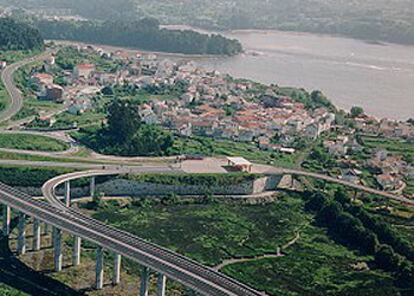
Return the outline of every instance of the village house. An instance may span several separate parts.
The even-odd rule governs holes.
[[[252,142],[254,139],[255,134],[254,131],[247,129],[242,129],[240,130],[238,135],[237,140],[241,142]]]
[[[49,127],[54,125],[53,124],[56,122],[56,119],[52,116],[47,115],[43,116],[40,116],[35,119],[40,123],[41,126]]]
[[[397,189],[398,189],[399,186],[401,181],[397,178],[389,174],[380,174],[382,175],[377,175],[376,178],[377,181],[383,190],[389,191],[393,191]]]
[[[91,77],[96,68],[95,69],[95,65],[91,64],[80,64],[74,67],[73,74],[76,79],[82,79],[80,78],[88,79]]]
[[[43,86],[47,85],[52,84],[54,79],[52,75],[45,73],[35,73],[31,78],[31,83],[35,84],[39,89],[40,90],[41,90]]]
[[[77,99],[73,99],[71,102],[67,111],[71,114],[75,115],[79,115],[84,113],[93,107],[89,99],[85,98],[79,98]]]
[[[324,147],[327,148],[329,153],[337,157],[345,156],[348,152],[349,148],[348,146],[349,138],[348,136],[342,136],[340,135],[335,138],[337,139],[333,141],[327,140],[323,142]]]
[[[341,179],[344,181],[355,184],[360,184],[360,176],[362,172],[359,171],[354,169],[344,169],[346,170],[342,170],[340,179]]]
[[[158,124],[159,122],[157,115],[155,114],[151,108],[144,108],[139,111],[139,114],[143,122],[144,122],[147,124]]]
[[[192,126],[192,133],[198,136],[212,136],[214,132],[214,129],[219,126],[218,125],[217,121],[199,120],[195,120],[191,122]]]
[[[58,103],[62,103],[64,101],[63,96],[64,92],[64,88],[56,84],[48,84],[50,85],[46,85],[45,88],[44,96],[39,98],[43,99],[56,102]]]
[[[178,134],[184,137],[191,137],[192,135],[192,124],[190,123],[186,123],[179,126],[177,128]]]

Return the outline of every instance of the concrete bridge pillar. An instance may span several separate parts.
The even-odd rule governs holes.
[[[114,272],[112,282],[113,285],[117,285],[120,283],[121,269],[121,264],[122,256],[118,254],[115,254],[114,257]]]
[[[157,281],[157,296],[165,296],[166,294],[166,280],[167,280],[166,276],[160,273],[158,276]]]
[[[20,255],[24,255],[26,252],[26,216],[25,214],[20,212],[19,214],[18,225],[18,234],[17,249],[17,253]]]
[[[8,206],[4,206],[3,209],[3,225],[2,227],[3,235],[7,236],[10,234],[10,230],[11,212],[11,208]]]
[[[70,185],[70,181],[66,181],[64,184],[64,199],[66,207],[70,207],[71,203]]]
[[[93,197],[94,197],[95,193],[96,185],[96,180],[95,176],[92,176],[90,180],[90,196]]]
[[[44,235],[48,235],[49,231],[49,225],[46,223],[44,223],[44,228],[43,233]]]
[[[99,246],[98,247],[96,251],[96,289],[100,290],[103,288],[104,276],[104,271],[103,267],[104,263],[104,256],[103,248]]]
[[[63,261],[62,250],[62,232],[59,228],[53,227],[53,237],[54,257],[54,267],[56,272],[58,272],[62,270]]]
[[[38,219],[34,219],[33,224],[33,245],[32,247],[34,251],[39,251],[41,247],[41,224],[39,220]]]
[[[149,288],[149,269],[148,267],[144,267],[142,270],[141,275],[140,294],[140,296],[148,296]]]
[[[72,263],[75,267],[76,266],[80,265],[81,253],[81,238],[77,236],[74,236],[73,247],[72,259]]]

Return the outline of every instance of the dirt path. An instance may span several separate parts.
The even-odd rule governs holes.
[[[227,266],[238,263],[242,263],[254,261],[263,259],[276,258],[283,257],[284,255],[281,250],[285,250],[295,244],[300,238],[300,231],[298,231],[293,239],[281,247],[277,247],[276,253],[274,254],[266,254],[258,256],[252,257],[248,257],[233,259],[224,260],[222,263],[214,267],[213,269],[218,271],[222,269]]]

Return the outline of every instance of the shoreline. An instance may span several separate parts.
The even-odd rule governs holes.
[[[119,50],[126,51],[132,53],[137,53],[154,54],[158,56],[165,57],[188,59],[213,58],[222,58],[231,57],[233,56],[223,55],[199,54],[188,54],[180,53],[164,52],[156,51],[142,50],[138,48],[127,47],[111,45],[103,44],[91,43],[87,43],[79,41],[65,40],[55,40],[45,40],[45,43],[49,43],[52,42],[58,45],[76,45],[85,46],[89,45],[97,47],[106,48],[114,51]],[[241,54],[245,51],[242,52]]]
[[[225,36],[228,34],[262,34],[283,33],[290,34],[298,36],[315,36],[329,38],[337,38],[358,41],[369,44],[373,45],[384,46],[393,46],[414,47],[414,43],[410,44],[406,43],[398,43],[392,42],[376,39],[366,39],[349,36],[344,34],[336,33],[332,33],[314,32],[304,31],[286,30],[265,28],[261,29],[237,29],[211,30],[204,28],[192,26],[190,25],[182,24],[180,25],[162,25],[159,27],[174,30],[190,30],[206,34],[219,34],[223,35],[228,38],[236,38],[234,37]]]
[[[48,40],[48,42],[52,41],[56,44],[61,45],[77,45],[84,46],[89,45],[103,48],[104,50],[108,50],[112,51],[121,50],[125,51],[131,54],[140,53],[149,54],[153,54],[157,55],[161,59],[171,59],[177,61],[177,60],[194,61],[201,66],[206,67],[199,61],[206,60],[224,59],[233,58],[228,56],[210,55],[191,55],[176,53],[158,52],[142,50],[132,48],[117,46],[88,43],[66,40]],[[409,119],[411,117],[399,117],[401,118],[386,116],[381,116],[368,111],[366,113],[371,116],[377,119],[383,119],[388,118],[396,121],[403,122]],[[338,110],[342,110],[346,112],[350,112],[350,108],[345,107],[331,98],[333,97],[329,95],[328,99]],[[266,85],[270,83],[266,83],[257,79],[252,79],[245,76],[240,77],[227,73],[236,78],[241,78],[249,80]],[[277,84],[281,87],[287,87],[302,88],[305,86],[296,86],[288,84],[275,82]],[[241,57],[244,55],[248,54],[249,50],[245,50],[245,52],[241,54],[234,56],[237,57]],[[301,33],[294,34],[299,36],[303,35],[313,35],[315,34]],[[247,34],[254,31],[242,31]],[[306,90],[311,91],[311,88]],[[267,33],[273,33],[272,31]],[[285,31],[280,33],[286,33]],[[223,71],[217,70],[221,72]]]

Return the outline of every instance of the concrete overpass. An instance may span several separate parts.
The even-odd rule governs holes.
[[[100,290],[103,286],[103,266],[104,252],[111,252],[115,254],[114,267],[114,273],[112,279],[113,284],[119,283],[120,279],[121,258],[125,257],[143,266],[141,276],[140,295],[147,296],[150,271],[156,272],[158,276],[158,296],[165,295],[165,284],[167,278],[180,282],[191,291],[206,295],[219,296],[223,295],[242,296],[257,296],[263,294],[214,270],[200,264],[186,257],[168,250],[128,233],[106,225],[62,204],[56,197],[53,192],[57,185],[77,178],[90,176],[118,174],[123,171],[100,171],[82,172],[63,176],[53,179],[45,184],[43,191],[49,203],[35,200],[30,196],[4,184],[0,184],[0,202],[5,205],[3,231],[8,234],[10,230],[10,213],[12,209],[19,211],[18,236],[17,250],[19,254],[24,254],[26,250],[26,221],[29,216],[34,219],[33,227],[34,236],[33,249],[37,251],[40,247],[40,222],[53,226],[54,263],[56,271],[60,271],[62,267],[62,231],[69,233],[73,236],[74,241],[72,261],[74,265],[80,264],[81,240],[87,240],[97,245],[96,258],[96,288]],[[139,167],[139,171],[163,173],[172,171],[170,167]],[[66,191],[69,196],[71,186],[67,185]]]

